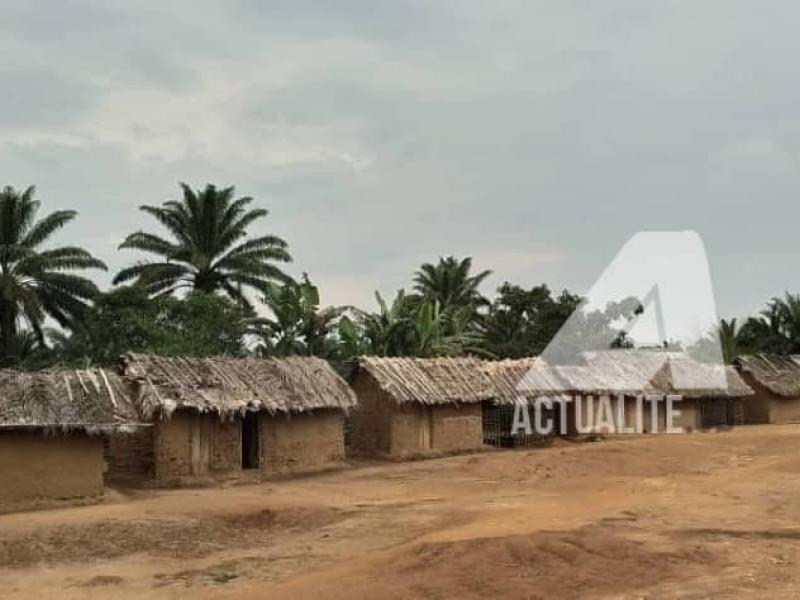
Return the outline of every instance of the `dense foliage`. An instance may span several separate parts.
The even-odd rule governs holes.
[[[69,363],[87,362],[102,365],[115,365],[120,355],[127,351],[197,357],[220,355],[243,355],[245,350],[246,318],[252,313],[222,296],[194,291],[184,298],[168,297],[150,298],[144,289],[137,287],[122,287],[99,296],[84,320],[68,333],[52,332],[53,352],[59,360]]]
[[[70,327],[83,318],[89,303],[98,293],[96,285],[89,279],[76,275],[73,271],[93,268],[106,269],[104,263],[82,248],[66,246],[43,249],[42,247],[55,232],[74,219],[76,211],[66,210],[56,211],[37,221],[36,217],[41,204],[34,199],[34,186],[20,193],[8,186],[0,194],[0,362],[8,365],[17,362],[28,352],[32,338],[40,345],[44,343],[43,324],[46,317],[50,317],[63,327]],[[20,324],[27,327],[27,333],[20,333]]]
[[[544,284],[526,288],[506,281],[489,299],[480,291],[491,271],[473,271],[471,257],[446,257],[422,265],[411,275],[409,290],[401,289],[390,299],[376,292],[374,309],[322,306],[320,289],[305,275],[296,282],[275,264],[291,261],[286,242],[273,235],[249,236],[249,227],[268,215],[265,209],[251,207],[252,197],[235,198],[234,187],[219,189],[212,185],[196,191],[182,183],[182,199],[140,209],[156,218],[170,233],[169,239],[141,231],[129,235],[120,246],[156,255],[158,260],[140,262],[118,272],[113,290],[101,293],[92,281],[74,273],[85,268],[105,269],[105,264],[80,247],[42,248],[53,234],[76,217],[74,210],[56,211],[37,221],[38,202],[33,199],[33,186],[22,192],[7,187],[0,194],[0,359],[6,365],[30,368],[56,363],[112,365],[127,351],[189,356],[257,354],[263,356],[316,355],[342,365],[359,355],[408,356],[447,356],[469,354],[497,358],[516,358],[541,354],[569,318],[571,336],[578,336],[582,348],[632,345],[624,332],[645,309],[634,299],[625,299],[589,313],[582,308],[582,298],[566,290],[555,294]],[[769,301],[763,311],[740,325],[736,319],[723,320],[704,342],[716,348],[713,336],[718,334],[726,361],[749,352],[800,353],[800,295],[787,294]]]
[[[259,290],[272,281],[287,281],[291,279],[273,263],[291,261],[286,242],[274,235],[247,238],[247,227],[268,215],[265,209],[247,209],[253,198],[248,197],[234,198],[234,187],[219,189],[210,184],[200,191],[195,191],[185,184],[181,184],[183,198],[179,201],[167,201],[161,206],[140,206],[141,210],[155,217],[170,233],[173,239],[169,240],[154,234],[139,231],[128,236],[119,247],[139,250],[157,255],[161,260],[140,262],[120,271],[113,280],[115,284],[134,281],[153,294],[168,295],[182,288],[210,292],[222,291],[236,301],[247,304],[248,300],[242,291],[243,286]]]

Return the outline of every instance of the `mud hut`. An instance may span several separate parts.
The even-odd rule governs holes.
[[[514,430],[515,412],[519,406],[529,411],[530,418],[535,418],[534,402],[543,395],[551,395],[551,391],[558,388],[561,380],[555,381],[558,375],[538,358],[509,359],[484,362],[483,369],[490,378],[493,388],[493,399],[482,402],[482,418],[484,442],[489,445],[505,447],[516,447],[541,445],[549,437],[556,436],[561,429],[559,411],[549,410],[542,411],[541,418],[552,422],[552,430],[547,434],[529,433],[522,429]],[[536,382],[528,381],[529,391],[521,390],[520,383],[526,376],[538,378]],[[536,390],[548,390],[544,394]]]
[[[800,423],[800,355],[785,356],[770,354],[740,356],[735,363],[745,381],[755,390],[755,396],[746,403],[745,420],[749,423]]]
[[[399,458],[460,452],[483,448],[481,402],[492,399],[494,392],[490,379],[482,369],[480,360],[473,358],[397,358],[361,357],[351,377],[351,384],[358,399],[358,406],[352,415],[351,448],[355,453]]]
[[[667,424],[666,405],[663,401],[654,406],[648,402],[642,403],[642,412],[637,411],[638,396],[678,396],[682,399],[674,406],[679,412],[673,425],[689,431],[744,423],[744,398],[753,393],[733,368],[701,363],[685,353],[642,350],[614,350],[582,353],[582,364],[550,366],[538,359],[529,363],[530,369],[522,375],[516,374],[515,393],[525,393],[528,397],[545,396],[579,396],[583,402],[569,404],[566,413],[566,427],[562,430],[572,435],[584,427],[596,422],[600,399],[608,398],[616,429],[633,429],[647,433],[654,431],[665,432]]]
[[[151,479],[160,484],[175,485],[222,478],[240,478],[247,473],[254,480],[267,476],[316,470],[335,464],[344,458],[343,424],[345,412],[355,404],[355,397],[345,381],[322,359],[311,357],[267,358],[211,358],[201,359],[171,358],[128,353],[122,359],[122,376],[131,384],[134,400],[152,429],[138,436],[115,437],[109,449],[109,470],[117,478]]]
[[[630,410],[626,411],[626,415],[634,415],[633,396],[640,395],[680,396],[681,400],[676,406],[679,411],[674,425],[690,431],[744,424],[744,408],[746,397],[754,394],[732,367],[700,362],[684,352],[662,352],[655,350],[619,350],[585,353],[590,379],[589,387],[595,382],[601,382],[595,393],[614,393],[614,389],[623,390]],[[658,415],[651,414],[652,406],[645,402],[643,420],[645,432],[650,432],[655,421],[658,432],[666,431],[666,405],[662,402],[657,405]],[[633,425],[629,417],[628,426]]]
[[[56,502],[93,499],[102,495],[104,487],[103,435],[137,430],[138,418],[131,404],[125,385],[116,374],[94,368],[90,370],[52,370],[36,372],[0,371],[0,503],[0,510],[11,510]]]

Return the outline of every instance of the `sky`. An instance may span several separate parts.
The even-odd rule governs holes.
[[[111,273],[96,276],[107,287],[114,271],[145,256],[116,248],[129,232],[159,227],[136,207],[178,198],[178,183],[232,185],[271,212],[252,232],[279,234],[289,242],[295,276],[306,271],[321,288],[323,303],[375,307],[374,290],[390,295],[406,285],[419,264],[449,255],[472,256],[476,268],[493,270],[483,290],[490,295],[503,281],[587,291],[624,244],[639,231],[696,231],[706,245],[719,316],[739,316],[759,310],[769,297],[800,289],[798,227],[800,220],[800,6],[787,0],[608,1],[407,1],[267,2],[248,0],[217,2],[0,2],[0,185],[35,186],[44,211],[74,207],[80,215],[53,242],[81,244],[108,263]]]

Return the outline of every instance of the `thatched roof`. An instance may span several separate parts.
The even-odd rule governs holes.
[[[521,396],[529,396],[520,390],[520,384],[525,378],[525,390],[535,390],[530,396],[547,395],[565,389],[566,383],[556,370],[547,365],[542,358],[535,357],[516,359],[507,359],[495,361],[487,361],[483,362],[483,368],[490,378],[494,389],[494,400],[504,403],[511,403]]]
[[[735,368],[729,365],[722,366],[699,362],[685,356],[671,359],[668,364],[671,372],[670,383],[674,391],[670,393],[679,394],[687,398],[720,397],[741,397],[753,395],[754,391],[742,378]],[[709,383],[715,381],[719,368],[724,368],[724,386],[719,388]]]
[[[485,368],[492,378],[498,393],[498,400],[509,401],[522,395],[528,397],[563,394],[625,395],[652,394],[673,394],[691,398],[745,396],[753,393],[733,368],[701,363],[682,353],[669,353],[635,350],[600,351],[583,353],[584,364],[551,366],[539,358],[489,362]]]
[[[426,404],[439,404],[472,403],[492,398],[495,394],[492,382],[482,368],[482,361],[472,357],[449,358],[434,358],[374,357],[360,357],[358,368],[368,373],[378,384],[382,390],[394,398],[398,403],[415,402]]]
[[[661,394],[675,394],[690,398],[719,397],[738,397],[750,395],[754,393],[741,378],[733,367],[697,361],[688,354],[681,352],[665,352],[646,350],[617,350],[613,351],[593,352],[584,354],[590,372],[606,379],[598,391],[614,393],[614,388],[632,393]]]
[[[150,417],[156,414],[168,417],[176,408],[192,408],[202,412],[215,412],[223,416],[250,411],[266,410],[271,413],[297,413],[329,408],[347,410],[356,404],[355,396],[347,384],[324,359],[313,357],[262,358],[189,358],[163,357],[130,353],[122,356],[122,369],[124,376],[139,383],[139,400],[145,414]]]
[[[755,383],[761,385],[774,394],[785,397],[791,397],[800,396],[800,355],[787,356],[772,354],[742,355],[735,361],[744,374],[751,377]]]
[[[102,369],[51,369],[37,372],[22,372],[11,370],[0,370],[0,428],[12,429],[85,430],[91,432],[122,430],[134,427],[141,422],[132,402],[126,385],[118,375]]]

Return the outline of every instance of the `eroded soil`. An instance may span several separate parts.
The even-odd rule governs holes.
[[[721,433],[646,437],[579,444],[564,442],[537,450],[496,452],[409,463],[358,465],[351,470],[260,485],[212,489],[111,493],[103,505],[0,515],[0,589],[4,598],[378,598],[382,600],[420,598],[800,598],[800,426],[757,426]]]

